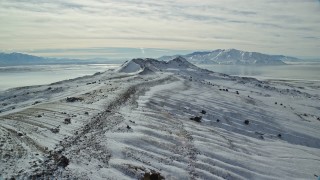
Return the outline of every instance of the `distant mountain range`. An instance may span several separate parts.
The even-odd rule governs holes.
[[[13,52],[15,53],[0,53],[0,66],[6,66],[27,65],[36,65],[57,64],[84,64],[111,63],[121,63],[121,61],[117,60],[111,60],[99,58],[93,59],[84,59],[86,60],[78,59],[57,58],[52,58],[40,57],[21,53],[17,53]]]
[[[195,52],[190,54],[184,55],[164,56],[157,59],[167,61],[171,60],[179,56],[181,56],[188,60],[190,62],[196,64],[217,64],[240,65],[285,65],[284,61],[298,61],[299,59],[298,58],[280,55],[269,55],[256,52],[250,52],[242,51],[234,49],[226,49],[228,50],[221,49],[217,49],[219,50],[200,52]]]
[[[256,52],[247,52],[234,49],[229,49],[225,50],[219,49],[218,50],[201,52],[195,52],[190,54],[184,55],[164,56],[157,59],[159,60],[168,61],[176,58],[180,56],[184,58],[190,62],[194,64],[217,64],[240,65],[285,65],[284,61],[299,61],[299,59],[292,57],[280,55],[269,55]],[[32,65],[58,64],[82,64],[113,63],[118,64],[123,62],[120,60],[111,60],[99,58],[82,60],[78,59],[54,58],[41,57],[20,53],[0,53],[0,66]]]
[[[8,53],[10,54],[4,53],[0,53],[0,65],[16,65],[21,64],[25,65],[30,64],[37,64],[45,62],[49,62],[51,60],[48,58],[44,58],[30,55],[18,53]]]

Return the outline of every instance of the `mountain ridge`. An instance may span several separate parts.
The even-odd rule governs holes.
[[[219,49],[211,51],[198,51],[185,55],[163,56],[157,59],[167,61],[176,57],[180,56],[195,64],[217,64],[238,65],[285,65],[284,61],[296,61],[300,59],[288,56],[280,55],[270,55],[257,52],[251,52],[243,51],[235,49]]]
[[[31,55],[23,53],[14,52],[10,53],[6,53],[0,52],[0,66],[8,66],[29,65],[43,65],[64,64],[81,64],[102,63],[106,62],[111,63],[118,63],[118,61],[113,61],[115,60],[97,58],[93,59],[75,59],[61,58],[43,57]]]

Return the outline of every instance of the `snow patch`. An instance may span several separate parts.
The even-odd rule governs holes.
[[[118,70],[118,72],[129,73],[134,73],[142,71],[142,69],[140,65],[133,61],[128,61],[130,62],[125,62]]]

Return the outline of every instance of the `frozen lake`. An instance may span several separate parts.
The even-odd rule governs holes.
[[[232,75],[241,76],[254,77],[260,79],[280,79],[297,80],[320,81],[320,63],[292,63],[292,64],[277,66],[250,66],[228,65],[199,65],[199,67],[205,68],[213,71],[227,74]]]
[[[40,65],[24,66],[20,66],[0,67],[0,90],[5,90],[11,88],[25,86],[37,85],[48,84],[59,81],[78,77],[88,75],[92,75],[97,72],[101,72],[119,67],[119,64],[90,64],[88,65]]]

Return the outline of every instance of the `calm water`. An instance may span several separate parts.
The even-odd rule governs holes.
[[[201,65],[200,67],[208,69],[213,71],[227,74],[232,75],[243,76],[254,77],[260,79],[280,79],[301,80],[320,81],[320,63],[304,63],[306,64],[298,63],[293,64],[280,66],[247,66],[225,65]]]
[[[93,64],[91,65],[44,65],[22,66],[0,67],[0,91],[5,90],[11,88],[23,86],[37,85],[48,84],[59,81],[78,77],[86,75],[92,75],[97,72],[101,72],[119,67],[119,65],[115,64]]]

